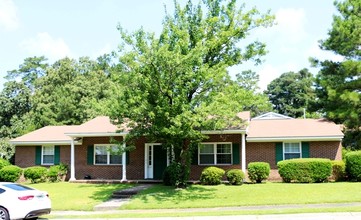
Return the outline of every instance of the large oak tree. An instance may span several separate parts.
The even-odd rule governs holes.
[[[248,60],[252,60],[259,64],[261,61],[260,57],[266,53],[265,44],[258,41],[247,43],[241,40],[246,39],[252,29],[270,26],[273,22],[273,17],[268,14],[260,14],[256,8],[246,11],[244,5],[238,6],[236,0],[203,0],[198,4],[194,4],[189,0],[183,8],[178,2],[174,1],[174,14],[166,14],[163,23],[163,28],[159,36],[153,33],[147,33],[142,28],[130,34],[120,26],[122,46],[120,61],[121,76],[119,80],[125,89],[119,99],[118,106],[114,108],[113,117],[121,124],[125,118],[130,119],[132,129],[127,139],[128,141],[141,136],[145,136],[151,141],[159,141],[172,152],[175,161],[181,165],[182,169],[178,177],[178,187],[184,186],[189,174],[190,157],[193,147],[205,137],[201,134],[201,129],[221,129],[236,122],[241,124],[241,119],[235,117],[235,112],[243,110],[242,99],[237,109],[227,107],[227,100],[220,102],[217,109],[214,105],[214,100],[222,93],[233,92],[237,94],[238,90],[231,90],[227,87],[233,84],[227,71],[228,67],[239,65]],[[236,96],[224,96],[223,98]]]

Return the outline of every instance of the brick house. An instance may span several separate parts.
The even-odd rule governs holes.
[[[116,153],[118,147],[113,144],[113,139],[120,141],[130,132],[125,126],[119,128],[112,124],[108,117],[101,116],[77,126],[48,126],[34,131],[12,140],[11,143],[16,146],[15,161],[16,166],[25,167],[38,165],[47,166],[62,163],[68,164],[70,168],[70,180],[89,178],[98,179],[126,180],[161,179],[164,169],[170,162],[167,156],[167,151],[162,148],[160,143],[149,143],[145,137],[137,140],[135,150],[122,154]],[[295,119],[274,113],[267,113],[258,117],[251,119],[250,112],[241,112],[238,116],[244,120],[245,124],[235,129],[227,129],[220,131],[202,131],[209,137],[198,146],[198,151],[193,154],[190,179],[198,180],[203,169],[208,166],[217,166],[227,170],[234,168],[241,169],[246,172],[248,163],[261,161],[268,162],[272,169],[270,179],[279,179],[276,165],[278,161],[293,158],[305,158],[309,157],[324,158],[335,160],[341,160],[341,141],[343,137],[340,126],[328,121],[320,119]],[[123,132],[117,132],[120,128]]]

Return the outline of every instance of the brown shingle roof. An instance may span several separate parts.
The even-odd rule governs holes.
[[[247,134],[247,141],[258,141],[262,140],[293,139],[318,139],[322,140],[331,139],[341,139],[343,136],[340,126],[332,122],[322,119],[282,119],[280,120],[251,120]]]

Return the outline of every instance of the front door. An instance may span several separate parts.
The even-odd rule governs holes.
[[[164,171],[167,166],[167,150],[162,148],[161,144],[146,144],[145,147],[145,177],[146,179],[150,179],[161,180],[163,176]]]

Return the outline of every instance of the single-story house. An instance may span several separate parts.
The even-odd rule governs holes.
[[[124,181],[131,180],[161,179],[164,169],[170,162],[167,156],[167,151],[162,148],[160,143],[150,143],[145,137],[137,140],[135,150],[120,155],[116,153],[117,147],[113,143],[112,138],[121,142],[130,131],[124,126],[121,133],[118,127],[110,122],[108,117],[100,116],[81,125],[71,126],[47,126],[11,140],[12,144],[16,146],[15,155],[15,164],[23,168],[37,165],[48,166],[61,163],[68,164],[70,168],[70,181],[87,178],[120,180]],[[340,126],[322,119],[295,119],[282,115],[270,112],[254,118],[250,118],[250,112],[242,112],[237,115],[246,122],[237,128],[218,131],[202,131],[209,137],[199,145],[198,150],[193,156],[190,176],[190,180],[198,180],[203,169],[208,166],[216,166],[228,170],[232,168],[241,169],[246,172],[249,162],[268,162],[272,169],[270,179],[278,179],[277,162],[285,159],[314,157],[315,158],[328,158],[332,160],[342,160],[341,143],[343,136]]]

